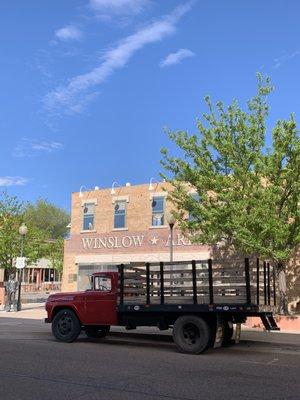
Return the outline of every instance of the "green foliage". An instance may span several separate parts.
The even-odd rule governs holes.
[[[24,215],[25,205],[14,196],[9,196],[6,192],[0,193],[0,267],[3,268],[14,269],[14,261],[16,257],[20,256],[21,252],[21,238],[19,232],[19,228],[24,221]],[[28,232],[24,241],[24,250],[23,252],[27,259],[27,263],[34,263],[40,258],[44,256],[46,249],[46,245],[44,244],[45,236],[42,231],[37,230],[34,226],[28,226]]]
[[[64,236],[67,232],[67,225],[69,224],[70,218],[69,214],[62,209],[57,207],[46,200],[42,199],[38,199],[36,204],[28,204],[25,210],[24,218],[26,222],[30,224],[40,230],[47,232],[48,236],[52,239],[56,239]]]
[[[52,265],[57,271],[62,272],[63,267],[63,263],[64,243],[64,239],[61,237],[59,237],[55,240],[53,240],[48,243],[47,255],[46,257],[50,260]]]
[[[198,134],[190,135],[185,131],[168,132],[170,139],[176,143],[182,153],[182,157],[171,156],[166,149],[162,149],[162,164],[168,173],[164,178],[173,184],[174,188],[169,197],[176,207],[174,214],[180,226],[185,232],[190,234],[193,241],[213,245],[222,242],[235,251],[270,257],[281,263],[289,259],[294,248],[300,238],[299,210],[300,190],[300,141],[293,115],[287,120],[278,121],[272,131],[272,145],[266,149],[265,141],[268,110],[267,97],[273,89],[268,78],[264,78],[258,75],[258,88],[256,96],[247,103],[247,110],[243,111],[236,100],[226,108],[221,101],[214,107],[209,97],[205,98],[210,112],[203,115],[203,120],[197,120]],[[191,187],[195,189],[201,198],[197,202],[190,194]],[[192,220],[187,220],[187,214],[193,216]]]
[[[27,265],[33,264],[43,257],[48,258],[52,263],[53,267],[61,271],[63,263],[63,237],[68,229],[66,227],[69,222],[69,216],[66,212],[43,200],[38,200],[35,205],[25,204],[21,202],[14,196],[9,196],[6,192],[0,193],[0,268],[14,269],[14,261],[21,253],[21,237],[19,233],[19,228],[24,222],[29,230],[23,240],[23,254],[26,258]]]

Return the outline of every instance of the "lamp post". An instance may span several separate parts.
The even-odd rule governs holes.
[[[174,214],[169,214],[167,217],[167,221],[170,228],[170,262],[173,262],[173,229],[176,221],[174,216],[172,215]]]
[[[17,307],[17,311],[20,311],[21,309],[21,287],[22,279],[23,269],[21,269],[19,270],[18,281],[18,292]],[[28,230],[25,224],[23,222],[22,224],[19,228],[19,232],[21,239],[21,257],[23,257],[23,250],[24,242],[24,238],[27,233]]]

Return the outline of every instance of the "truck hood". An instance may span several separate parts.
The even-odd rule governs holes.
[[[61,293],[58,293],[50,295],[47,300],[46,303],[52,302],[63,301],[72,301],[76,299],[81,298],[84,294],[84,292],[65,292]]]

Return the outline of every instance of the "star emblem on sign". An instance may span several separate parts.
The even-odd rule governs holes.
[[[156,245],[158,241],[158,239],[155,235],[151,240],[150,238],[150,241],[152,245]]]

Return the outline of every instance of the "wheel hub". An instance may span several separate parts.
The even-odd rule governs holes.
[[[183,332],[183,336],[185,340],[185,342],[189,345],[194,345],[196,344],[200,337],[200,335],[198,327],[192,324],[188,324],[184,327]]]
[[[69,334],[71,332],[72,328],[72,322],[71,318],[70,318],[66,316],[62,316],[58,323],[58,329],[61,335],[65,336]]]

